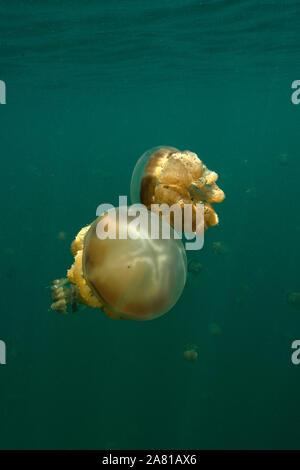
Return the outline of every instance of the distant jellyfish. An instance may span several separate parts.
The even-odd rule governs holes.
[[[299,309],[300,307],[300,292],[291,292],[287,294],[287,300],[288,304],[294,307]]]
[[[209,325],[209,333],[213,336],[221,336],[223,332],[222,329],[222,327],[217,323],[212,323],[210,324]]]
[[[185,360],[192,363],[197,361],[198,359],[198,350],[197,346],[193,345],[190,345],[185,348],[183,355]]]
[[[219,255],[227,255],[229,252],[229,250],[227,246],[224,242],[220,241],[216,241],[218,242],[213,242],[213,250],[214,254]]]
[[[67,236],[66,232],[62,231],[60,231],[59,233],[58,231],[57,238],[59,240],[66,240]]]
[[[191,259],[188,263],[188,272],[196,276],[197,276],[201,273],[203,269],[203,265],[197,260],[195,259]]]
[[[107,315],[112,318],[140,320],[149,320],[159,317],[167,312],[175,305],[182,293],[186,280],[187,265],[185,251],[181,240],[174,237],[174,230],[169,225],[170,239],[163,239],[162,233],[165,222],[157,214],[145,210],[148,223],[141,228],[136,226],[134,218],[126,213],[125,218],[120,216],[120,207],[113,212],[108,211],[100,216],[90,225],[82,229],[73,242],[71,248],[75,260],[68,272],[68,279],[56,281],[52,288],[54,296],[60,294],[52,305],[52,309],[65,313],[73,293],[69,289],[68,282],[76,288],[78,302],[85,305],[101,309]],[[116,232],[116,238],[99,238],[99,227],[106,227],[108,223]],[[151,239],[151,227],[155,221],[158,228],[158,238]],[[120,235],[125,230],[130,231],[134,238],[127,236],[124,240]]]

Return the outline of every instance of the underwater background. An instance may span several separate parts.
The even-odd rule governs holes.
[[[287,293],[300,290],[299,137],[300,107],[291,103],[291,83],[300,77],[300,1],[219,0],[85,1],[74,0],[0,1],[0,79],[6,81],[7,105],[0,105],[1,133],[1,191],[2,221],[0,233],[1,280],[0,317],[0,337],[7,345],[7,364],[0,366],[0,449],[248,449],[300,448],[299,368],[291,363],[291,343],[300,337],[300,310],[287,303]],[[50,310],[52,279],[63,277],[73,261],[69,245],[80,229],[94,220],[99,203],[118,204],[118,195],[129,195],[131,174],[138,158],[148,149],[159,144],[195,151],[208,167],[219,174],[218,183],[227,196],[223,203],[215,206],[221,223],[207,230],[203,250],[188,253],[189,260],[202,265],[198,272],[190,272],[184,293],[173,310],[157,320],[145,322],[111,320],[98,309],[86,308],[66,316]],[[188,344],[198,346],[198,360],[191,364],[182,356]]]

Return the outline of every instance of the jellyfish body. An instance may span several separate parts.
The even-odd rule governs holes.
[[[196,362],[198,358],[198,354],[197,347],[194,347],[192,346],[184,351],[183,355],[185,360],[189,362]]]
[[[217,173],[210,171],[198,157],[196,154],[187,150],[181,151],[173,147],[159,146],[146,151],[138,161],[133,172],[131,183],[131,199],[132,203],[142,202],[150,211],[153,204],[167,204],[170,206],[177,204],[183,209],[185,205],[191,205],[193,212],[193,227],[195,230],[196,218],[196,204],[202,204],[204,211],[204,228],[218,224],[218,217],[211,203],[217,203],[222,202],[225,196],[223,191],[216,184],[218,177]]]
[[[188,272],[194,275],[194,276],[198,276],[202,271],[203,270],[203,266],[198,260],[194,259],[190,259],[190,260],[188,263]]]
[[[227,246],[224,242],[218,241],[217,242],[213,242],[213,246],[212,244],[214,254],[219,255],[227,255],[229,252],[229,250]]]
[[[69,280],[76,283],[78,287],[78,293],[81,302],[94,307],[100,307],[109,317],[116,318],[142,320],[149,320],[160,316],[167,312],[174,306],[181,295],[185,284],[187,268],[186,256],[182,242],[174,237],[174,230],[170,226],[170,239],[163,239],[162,232],[165,222],[155,214],[145,210],[147,223],[139,227],[134,216],[119,217],[120,212],[118,208],[113,212],[107,212],[94,221],[90,226],[83,229],[83,235],[76,238],[71,249],[75,255],[75,261],[68,273]],[[99,237],[99,227],[103,228],[109,225],[111,232],[115,231],[115,238],[108,237],[104,238]],[[157,222],[158,229],[157,238],[151,238],[151,228]],[[124,234],[128,231],[126,238],[121,238]]]

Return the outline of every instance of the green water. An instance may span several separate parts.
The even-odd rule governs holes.
[[[7,344],[7,364],[0,366],[0,449],[158,449],[299,448],[299,405],[300,367],[291,363],[291,341],[300,338],[300,312],[285,301],[288,291],[300,291],[299,143],[300,106],[291,104],[291,82],[300,78],[300,5],[298,1],[152,0],[27,1],[1,0],[0,5],[0,78],[6,82],[7,105],[0,105],[1,133],[1,207],[0,251],[1,261],[0,338]],[[204,250],[188,255],[204,266],[199,275],[190,275],[183,294],[173,311],[151,322],[114,321],[95,309],[84,309],[68,317],[49,310],[51,280],[65,275],[73,260],[68,247],[79,229],[94,220],[97,206],[103,202],[117,204],[119,195],[129,195],[130,178],[136,161],[145,150],[161,144],[196,152],[209,168],[219,173],[219,183],[227,198],[217,208],[221,224],[206,231]],[[191,343],[198,346],[199,359],[194,365],[183,360],[184,347]],[[213,242],[223,242],[227,253],[215,254]],[[217,324],[220,335],[213,335],[211,324]],[[65,232],[65,239],[58,239],[59,232]],[[286,162],[279,158],[283,153],[288,155]]]

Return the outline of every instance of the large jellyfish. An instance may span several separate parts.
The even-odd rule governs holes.
[[[163,239],[162,233],[164,222],[162,218],[152,212],[146,211],[148,222],[141,227],[136,225],[134,217],[127,214],[126,219],[119,217],[120,208],[113,212],[109,211],[99,217],[90,225],[81,229],[72,244],[71,250],[75,258],[74,262],[67,274],[68,279],[62,279],[54,281],[52,289],[54,302],[50,308],[66,313],[69,304],[75,310],[77,302],[93,307],[102,309],[104,313],[113,318],[141,320],[148,320],[156,318],[167,312],[175,305],[181,294],[185,285],[187,268],[186,255],[181,240],[174,237],[174,231],[170,226],[170,239]],[[109,222],[110,230],[115,229],[116,238],[107,237],[102,239],[99,235],[99,227],[106,227]],[[158,227],[157,238],[153,239],[151,235],[151,227],[155,222]],[[124,239],[119,236],[124,230],[132,233]]]

